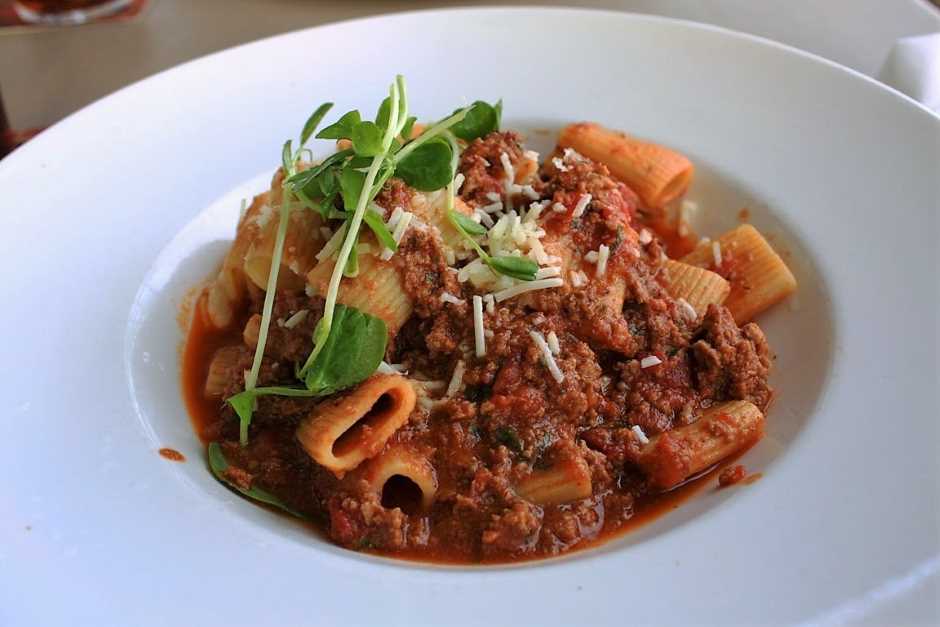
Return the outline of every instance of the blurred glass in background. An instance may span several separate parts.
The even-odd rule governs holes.
[[[55,25],[68,25],[79,24],[113,15],[121,11],[131,5],[133,0],[14,0],[13,5],[14,10],[19,18],[25,22],[34,24]]]

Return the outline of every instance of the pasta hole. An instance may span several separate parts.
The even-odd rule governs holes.
[[[423,497],[423,493],[420,487],[411,479],[403,475],[395,474],[386,481],[382,489],[381,502],[382,506],[388,509],[399,507],[405,514],[412,515],[420,511]]]
[[[348,429],[333,443],[332,450],[333,456],[342,457],[356,448],[363,442],[368,439],[373,431],[381,426],[398,407],[400,403],[396,395],[386,392],[377,399],[368,412]]]

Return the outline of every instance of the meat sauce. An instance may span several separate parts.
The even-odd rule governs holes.
[[[635,194],[598,164],[580,159],[559,172],[545,166],[531,183],[533,194],[566,209],[549,214],[543,223],[556,248],[576,260],[602,245],[609,247],[608,270],[579,289],[545,290],[504,302],[486,315],[486,358],[472,358],[474,327],[468,304],[473,291],[446,264],[439,237],[427,229],[410,229],[392,259],[415,311],[390,342],[385,361],[404,364],[413,376],[446,384],[459,360],[467,366],[458,393],[416,409],[386,444],[418,450],[435,469],[438,485],[433,505],[421,512],[416,484],[398,475],[376,495],[354,471],[337,477],[311,459],[294,436],[299,422],[316,413],[318,398],[259,397],[247,447],[238,445],[238,419],[222,399],[240,389],[253,352],[242,339],[246,321],[261,310],[257,295],[248,299],[230,327],[218,331],[209,322],[205,295],[195,305],[183,356],[181,388],[197,434],[204,443],[218,442],[229,464],[233,484],[263,488],[303,515],[332,541],[351,549],[416,560],[449,563],[497,563],[542,558],[596,545],[667,513],[710,484],[741,450],[665,491],[651,484],[643,469],[659,453],[641,442],[693,423],[708,408],[725,401],[744,400],[764,409],[773,395],[767,384],[770,351],[756,324],[739,329],[726,309],[714,305],[692,322],[665,291],[659,271],[664,247],[681,254],[686,242],[669,241],[665,229],[640,222]],[[277,292],[274,319],[285,319],[302,308],[313,312],[297,330],[274,324],[258,385],[291,385],[296,355],[306,353],[323,303],[300,293]],[[500,153],[507,153],[516,166],[524,153],[514,133],[496,133],[471,144],[460,159],[468,205],[480,205],[501,187]],[[528,500],[520,486],[534,473],[572,463],[588,475],[589,496],[561,502]],[[224,347],[237,347],[240,361],[232,368],[225,394],[208,399],[204,389],[213,358]],[[534,329],[560,344],[555,358],[564,380],[552,379],[531,337]],[[411,192],[393,178],[376,201],[389,214],[394,203],[410,201]],[[637,232],[643,227],[653,228],[661,237],[641,246]],[[593,198],[590,210],[577,217],[573,208],[585,193]],[[441,302],[444,293],[458,296],[456,304]],[[649,356],[657,358],[652,368],[640,365]]]

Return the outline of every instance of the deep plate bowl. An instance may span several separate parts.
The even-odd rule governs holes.
[[[872,616],[885,600],[904,599],[938,571],[937,288],[936,253],[940,122],[916,104],[848,70],[778,45],[714,28],[656,18],[575,10],[489,9],[405,14],[344,23],[269,39],[198,60],[129,87],[73,115],[0,162],[5,207],[0,218],[0,253],[7,269],[3,394],[7,408],[0,437],[0,538],[0,624],[122,623],[322,624],[533,622],[540,624],[837,622]],[[530,130],[588,118],[662,142],[688,154],[698,168],[691,195],[703,208],[701,230],[710,235],[734,225],[742,207],[783,252],[801,283],[794,306],[784,305],[759,319],[778,355],[773,381],[780,394],[768,417],[768,435],[743,461],[765,477],[753,485],[703,493],[670,515],[598,549],[517,567],[444,568],[364,556],[334,547],[303,527],[238,499],[210,478],[180,398],[178,309],[188,290],[212,272],[233,233],[239,199],[261,189],[286,137],[293,137],[313,105],[330,98],[338,111],[372,107],[395,72],[406,74],[417,115],[434,118],[477,98],[505,100],[507,125]],[[163,445],[182,451],[189,461],[173,464],[155,453]]]

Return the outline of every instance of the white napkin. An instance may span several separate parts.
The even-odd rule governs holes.
[[[878,80],[906,94],[936,112],[940,113],[940,32],[926,35],[907,37],[897,40],[880,71]]]

